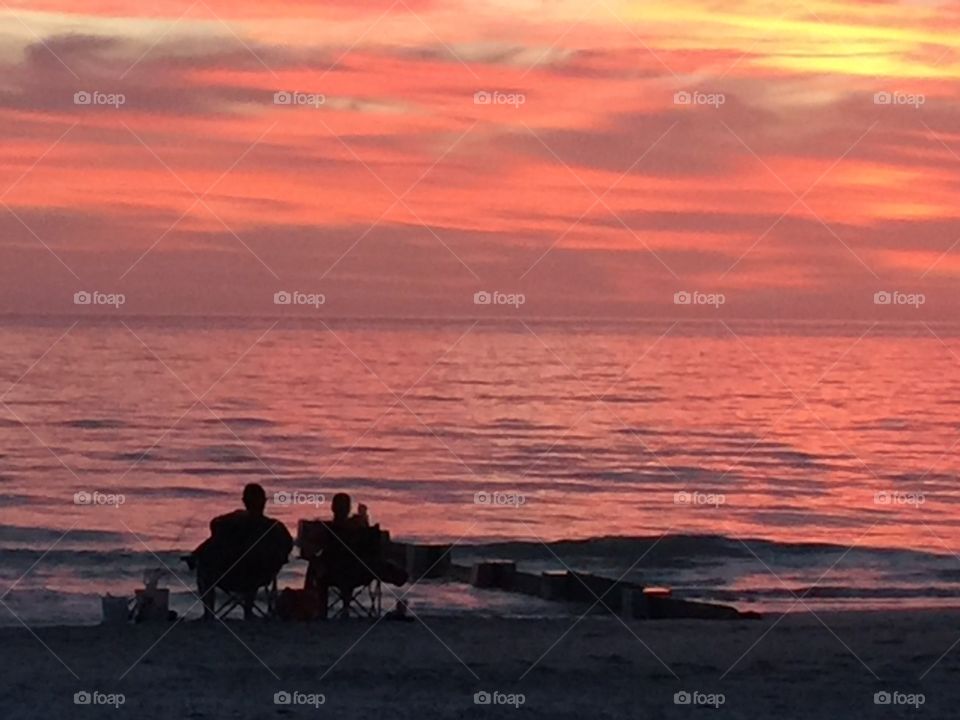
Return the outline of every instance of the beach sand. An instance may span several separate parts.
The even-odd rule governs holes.
[[[330,715],[339,718],[483,718],[493,716],[551,718],[688,718],[782,718],[955,717],[960,703],[960,645],[940,659],[960,637],[960,611],[910,613],[820,613],[821,620],[806,612],[749,621],[631,621],[625,625],[611,615],[541,620],[426,617],[414,622],[335,621],[308,625],[230,621],[227,625],[192,622],[149,626],[14,628],[0,630],[3,652],[0,706],[6,719],[54,717],[219,718],[251,718]],[[121,707],[74,704],[74,694],[82,691],[124,695]],[[686,691],[697,699],[720,707],[675,704],[675,693]],[[875,705],[875,693],[886,691],[899,703],[924,701],[922,705]],[[286,691],[312,706],[275,704],[275,693]],[[475,704],[475,692],[501,693],[495,701],[521,704]]]

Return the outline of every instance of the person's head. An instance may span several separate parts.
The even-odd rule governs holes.
[[[256,483],[250,483],[245,486],[242,497],[243,503],[247,511],[255,515],[263,515],[266,502],[266,494],[262,486]]]
[[[336,493],[332,499],[331,508],[334,520],[348,520],[351,510],[351,499],[349,495],[345,493]]]

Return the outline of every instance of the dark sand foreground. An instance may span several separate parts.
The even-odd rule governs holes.
[[[941,658],[960,637],[960,612],[953,612],[820,614],[829,629],[812,615],[804,613],[755,621],[716,622],[696,621],[631,622],[626,626],[612,616],[587,618],[571,629],[576,618],[545,620],[431,618],[409,623],[352,621],[305,625],[230,622],[228,627],[187,622],[171,626],[53,628],[0,630],[3,652],[0,706],[4,719],[130,717],[139,719],[312,717],[363,718],[448,718],[526,717],[545,718],[819,718],[956,717],[960,711],[960,645]],[[88,705],[75,705],[75,692],[104,693]],[[475,704],[475,692],[500,693],[491,704]],[[123,694],[122,706],[96,705],[113,694]],[[307,704],[275,704],[278,691]],[[675,693],[689,692],[694,704],[676,704]],[[876,704],[877,693],[890,692],[891,704]]]

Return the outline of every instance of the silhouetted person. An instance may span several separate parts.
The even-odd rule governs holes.
[[[362,526],[357,522],[357,517],[351,515],[352,501],[350,495],[341,492],[334,495],[331,502],[332,522],[330,523],[336,537],[332,537],[311,569],[317,578],[325,580],[331,577],[342,578],[351,571],[356,572],[363,560],[369,561],[373,558],[363,558],[359,548],[353,548],[356,530]]]
[[[328,588],[337,587],[344,594],[357,587],[367,584],[376,578],[395,585],[403,585],[408,579],[405,570],[388,561],[382,554],[379,526],[370,527],[366,506],[361,505],[359,514],[351,516],[352,500],[347,493],[336,493],[331,502],[332,520],[329,524],[330,534],[319,555],[311,559],[305,581],[305,588],[318,590],[322,616],[326,618]]]
[[[333,524],[336,526],[345,526],[349,524],[352,505],[351,497],[346,493],[338,493],[333,496],[331,503],[331,509],[333,517]]]
[[[261,484],[252,483],[245,486],[242,497],[244,508],[214,518],[210,523],[211,536],[194,551],[191,567],[196,566],[198,590],[204,606],[204,619],[214,618],[216,585],[242,594],[244,617],[250,619],[257,589],[269,583],[287,561],[293,546],[293,540],[283,522],[265,516],[266,494]]]
[[[362,503],[358,505],[358,510],[356,514],[351,515],[352,503],[351,497],[346,493],[336,493],[332,499],[331,505],[331,509],[333,516],[333,526],[344,527],[365,528],[370,526],[368,510],[367,506]]]

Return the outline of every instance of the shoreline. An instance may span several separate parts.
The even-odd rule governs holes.
[[[933,607],[870,608],[806,609],[797,601],[797,608],[783,611],[754,611],[760,616],[736,619],[663,618],[623,620],[629,624],[652,625],[699,623],[709,626],[742,623],[754,624],[775,621],[779,618],[792,619],[817,616],[826,621],[855,620],[865,622],[872,618],[887,621],[895,621],[906,616],[916,619],[926,618],[939,621],[953,617],[960,638],[960,597],[956,606],[939,608]],[[556,613],[548,615],[503,615],[484,609],[472,611],[460,610],[454,612],[427,612],[418,614],[425,622],[438,621],[448,622],[497,621],[507,623],[572,622],[581,616],[589,603],[577,609],[572,607],[568,613]],[[30,629],[61,632],[99,628],[105,633],[113,632],[117,626],[108,626],[101,622],[69,623],[39,621],[26,624]],[[334,625],[338,620],[318,621],[311,623],[261,619],[250,622],[248,626],[281,627],[295,626],[308,628]],[[127,629],[140,627],[167,628],[172,624],[191,625],[201,618],[199,604],[190,614],[167,623],[129,624],[121,627]],[[6,640],[7,635],[30,632],[8,612],[13,624],[0,625],[0,643]],[[614,614],[597,607],[581,621],[614,619]],[[231,627],[245,625],[237,610],[226,622]],[[384,594],[384,611],[388,610],[393,598]],[[196,597],[183,590],[183,596]]]
[[[517,541],[457,545],[447,557],[442,577],[423,580],[405,589],[418,612],[464,617],[480,612],[507,617],[554,617],[583,612],[594,598],[578,581],[558,592],[553,583],[561,573],[574,571],[615,607],[622,599],[621,588],[667,587],[677,600],[733,607],[740,611],[778,614],[793,609],[798,597],[817,612],[947,612],[960,607],[960,582],[954,556],[892,547],[856,549],[849,553],[844,567],[823,573],[841,547],[819,543],[787,544],[770,540],[747,539],[748,549],[734,538],[717,535],[679,533],[659,538],[637,535],[608,535],[558,541],[545,548],[541,542]],[[58,547],[51,552],[37,549],[2,549],[5,579],[14,591],[5,597],[6,604],[29,624],[89,626],[99,621],[102,595],[131,596],[145,568],[166,566],[171,572],[161,583],[171,590],[172,608],[182,612],[194,602],[194,575],[178,563],[181,551],[138,552],[127,549],[78,549]],[[475,584],[471,572],[477,564],[517,563],[508,583],[499,577]],[[280,587],[301,587],[307,563],[294,556],[280,574]],[[447,547],[434,543],[423,546],[398,540],[392,544],[398,549]],[[644,565],[623,576],[623,567],[643,555]],[[0,627],[14,625],[18,622],[11,614],[0,614]],[[425,557],[424,570],[437,560]],[[396,561],[403,565],[405,552],[399,552]],[[610,585],[616,577],[621,589]],[[42,569],[33,567],[42,558]],[[421,571],[412,568],[411,578]],[[549,576],[550,588],[542,581]]]
[[[384,611],[389,610],[398,597],[402,597],[422,616],[467,621],[477,618],[510,620],[549,621],[575,618],[589,611],[588,617],[597,618],[614,612],[626,620],[629,612],[612,601],[615,591],[604,596],[605,609],[586,590],[579,600],[550,599],[498,588],[483,588],[452,579],[418,581],[414,586],[399,589],[395,597],[386,587],[383,596]],[[879,616],[910,617],[960,615],[960,596],[947,596],[921,601],[892,598],[886,600],[826,599],[796,591],[796,595],[776,601],[754,602],[729,598],[706,598],[696,595],[674,595],[675,600],[705,607],[734,609],[743,615],[742,620],[770,619],[782,616],[803,616],[814,612],[820,616],[846,616],[867,618]],[[69,606],[54,606],[44,612],[45,599],[31,592],[15,589],[3,599],[7,612],[0,612],[0,631],[27,626],[60,629],[99,627],[101,623],[101,593],[93,592],[74,598]],[[170,608],[188,622],[200,618],[201,612],[194,586],[184,587],[170,581]],[[635,615],[633,621],[658,623],[689,619],[700,619],[712,622],[731,622],[734,618],[712,617],[699,615],[675,617]],[[232,617],[239,617],[239,609]]]

